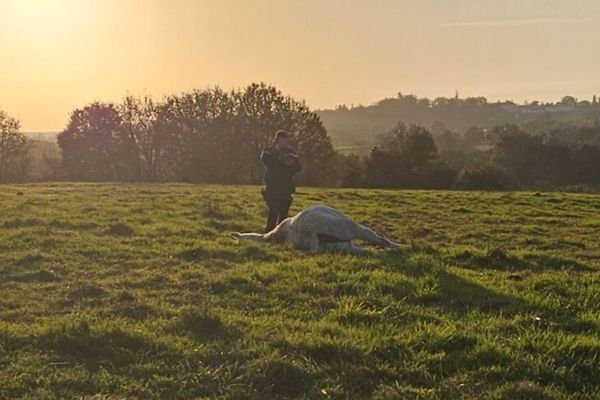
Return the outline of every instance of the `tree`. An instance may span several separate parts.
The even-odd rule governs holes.
[[[430,133],[425,128],[414,125],[408,127],[400,121],[391,131],[379,136],[378,145],[372,149],[365,163],[365,178],[367,185],[374,187],[437,187],[448,186],[453,179],[454,171],[439,159],[437,148]]]
[[[17,182],[24,181],[26,177],[29,160],[29,152],[27,142],[25,135],[20,132],[20,123],[0,109],[0,183],[11,182]]]
[[[507,172],[512,179],[522,185],[529,186],[533,184],[564,184],[570,182],[572,171],[572,152],[567,146],[557,141],[552,141],[540,136],[530,135],[515,126],[502,126],[494,129],[498,138],[493,149],[492,160],[495,166]]]
[[[263,167],[258,156],[262,149],[271,144],[275,132],[281,128],[291,133],[303,164],[303,169],[298,178],[298,183],[314,185],[329,185],[337,182],[335,153],[329,137],[319,117],[303,103],[283,94],[274,87],[261,83],[228,93],[217,88],[191,92],[169,97],[158,107],[155,128],[161,144],[161,168],[166,178],[197,182],[207,182],[256,184],[262,180]]]
[[[504,171],[517,182],[526,185],[534,183],[538,177],[536,155],[541,144],[541,140],[524,132],[517,127],[509,125],[503,125],[493,129],[492,134],[497,138],[492,153],[492,160],[494,165]]]
[[[435,140],[436,145],[441,152],[446,152],[451,153],[455,152],[459,150],[461,145],[461,140],[460,135],[456,132],[450,130],[446,130],[436,137]]]
[[[438,120],[436,120],[431,126],[431,132],[435,135],[440,135],[444,132],[448,130],[447,126],[442,122]]]
[[[303,118],[302,113],[305,107],[303,104],[285,96],[274,87],[263,83],[248,85],[244,90],[232,93],[235,104],[234,124],[239,137],[243,139],[238,147],[239,151],[237,159],[239,160],[244,182],[249,183],[260,183],[263,173],[263,167],[258,156],[263,148],[272,144],[274,133],[280,129],[288,131],[294,136],[293,141],[298,145],[298,132],[296,128]],[[299,155],[305,167],[307,167],[307,161],[305,157],[309,155],[306,151],[301,151]]]
[[[583,145],[575,151],[574,157],[573,174],[573,183],[594,184],[600,184],[600,147],[587,145]]]
[[[66,129],[58,134],[57,140],[63,154],[63,165],[68,178],[78,180],[106,181],[111,180],[128,180],[135,179],[137,158],[134,143],[123,129],[121,117],[113,104],[99,103],[94,103],[81,109],[74,110]]]
[[[431,133],[424,128],[416,125],[412,125],[407,133],[403,151],[408,159],[410,164],[413,169],[417,169],[421,168],[431,161],[438,158],[438,151],[432,136]]]
[[[299,154],[303,162],[303,169],[299,175],[298,180],[299,184],[308,184],[316,186],[328,186],[335,185],[338,181],[338,170],[336,170],[336,155],[330,138],[319,117],[314,113],[305,108],[296,112],[295,131]]]
[[[198,182],[241,183],[241,176],[244,170],[240,165],[239,155],[245,139],[239,129],[234,124],[235,104],[230,95],[218,88],[203,90],[198,90],[167,98],[159,110],[157,123],[164,149],[164,174],[170,179]]]
[[[491,165],[485,165],[487,166],[465,168],[461,173],[458,179],[458,186],[463,189],[474,190],[502,190],[506,188],[508,184],[508,179],[502,171]]]
[[[411,176],[407,162],[400,154],[387,151],[378,146],[374,146],[365,161],[365,185],[368,187],[382,188],[409,187],[411,183]]]
[[[128,142],[133,146],[135,161],[132,165],[132,174],[136,179],[151,182],[156,180],[160,169],[160,164],[163,144],[161,132],[157,123],[159,110],[159,106],[149,97],[138,98],[128,95],[118,107],[124,134],[128,136]]]
[[[577,99],[572,96],[565,96],[561,99],[560,104],[568,106],[576,106],[578,101],[577,100]]]
[[[338,154],[337,153],[339,182],[337,182],[337,186],[342,187],[361,187],[364,183],[364,175],[363,177],[364,169],[360,156],[353,154],[346,155]]]
[[[471,150],[475,149],[486,142],[485,135],[485,131],[481,128],[475,126],[471,126],[464,134],[463,137],[463,141],[466,148]]]

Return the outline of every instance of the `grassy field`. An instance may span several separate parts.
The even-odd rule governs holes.
[[[0,187],[0,399],[277,399],[600,399],[600,196],[556,193],[507,193],[300,189],[291,211],[316,203],[326,203],[393,239],[412,245],[409,250],[376,253],[372,256],[308,255],[288,247],[233,242],[225,235],[232,230],[262,230],[264,211],[258,188],[184,185],[46,184]]]

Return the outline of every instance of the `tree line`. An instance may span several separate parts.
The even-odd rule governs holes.
[[[319,118],[304,103],[284,95],[274,87],[263,84],[253,84],[244,89],[226,92],[218,88],[194,91],[170,96],[157,103],[150,98],[126,97],[120,104],[94,103],[73,112],[66,129],[59,133],[57,138],[63,157],[63,172],[68,179],[98,181],[175,181],[238,184],[258,184],[262,177],[262,166],[258,156],[262,149],[272,142],[274,132],[282,128],[294,134],[295,144],[305,167],[297,183],[308,185],[333,185],[335,153],[329,137]]]
[[[564,96],[560,101],[543,103],[538,101],[522,104],[517,104],[512,101],[489,102],[485,97],[473,97],[461,98],[458,93],[453,97],[440,97],[433,99],[398,93],[397,97],[383,99],[372,105],[347,106],[343,105],[331,110],[320,110],[316,113],[321,117],[336,146],[351,146],[370,145],[379,133],[392,129],[399,120],[409,124],[416,124],[427,127],[436,136],[447,129],[463,132],[473,125],[490,130],[496,125],[508,123],[523,126],[529,133],[538,133],[542,131],[567,125],[590,125],[600,118],[600,102],[595,94],[590,101],[577,99],[571,96]]]
[[[93,103],[73,111],[66,127],[57,136],[58,152],[38,141],[28,141],[20,131],[18,121],[0,111],[0,183],[33,180],[118,181],[141,182],[173,181],[233,184],[259,184],[264,171],[259,158],[260,150],[271,143],[275,131],[282,129],[292,132],[304,169],[298,177],[298,185],[343,187],[505,189],[600,184],[600,124],[585,125],[555,124],[542,129],[530,129],[527,124],[500,124],[490,129],[473,125],[462,132],[438,126],[436,130],[397,121],[393,128],[376,136],[368,150],[360,154],[346,154],[336,150],[318,114],[310,110],[304,102],[286,96],[274,87],[262,83],[231,91],[212,88],[168,96],[159,101],[146,97],[127,96],[119,103]],[[440,100],[435,107],[452,107]],[[34,164],[37,172],[31,173]]]
[[[435,136],[427,129],[417,125],[409,125],[399,122],[392,130],[377,137],[375,145],[366,156],[346,155],[347,166],[341,181],[342,186],[353,186],[381,188],[473,189],[496,190],[536,188],[557,188],[579,185],[589,186],[600,185],[600,148],[597,144],[561,139],[570,136],[565,132],[562,136],[555,131],[545,135],[529,134],[516,124],[501,124],[490,130],[475,127],[469,128],[463,135],[449,131],[442,135]],[[571,132],[575,137],[593,138],[600,137],[600,125],[592,128],[580,128],[577,134]]]

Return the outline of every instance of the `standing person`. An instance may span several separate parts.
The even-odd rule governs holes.
[[[288,213],[292,202],[292,194],[295,189],[294,176],[302,169],[296,152],[291,149],[289,135],[286,131],[280,130],[276,132],[274,141],[272,147],[266,147],[262,152],[260,157],[265,167],[265,187],[262,191],[263,197],[268,207],[268,215],[266,228],[266,232],[271,231],[275,226],[288,217]]]

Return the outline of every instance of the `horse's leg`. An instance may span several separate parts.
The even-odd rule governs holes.
[[[359,224],[356,224],[356,238],[367,242],[379,247],[386,248],[396,248],[401,247],[401,245],[379,235],[372,230]]]
[[[351,254],[367,254],[371,252],[367,249],[353,245],[351,241],[344,242],[327,243],[325,246],[328,250],[340,253]]]
[[[305,251],[308,251],[312,253],[317,253],[321,248],[321,246],[317,235],[310,232],[300,232],[295,234],[292,238],[292,242],[295,248]]]

